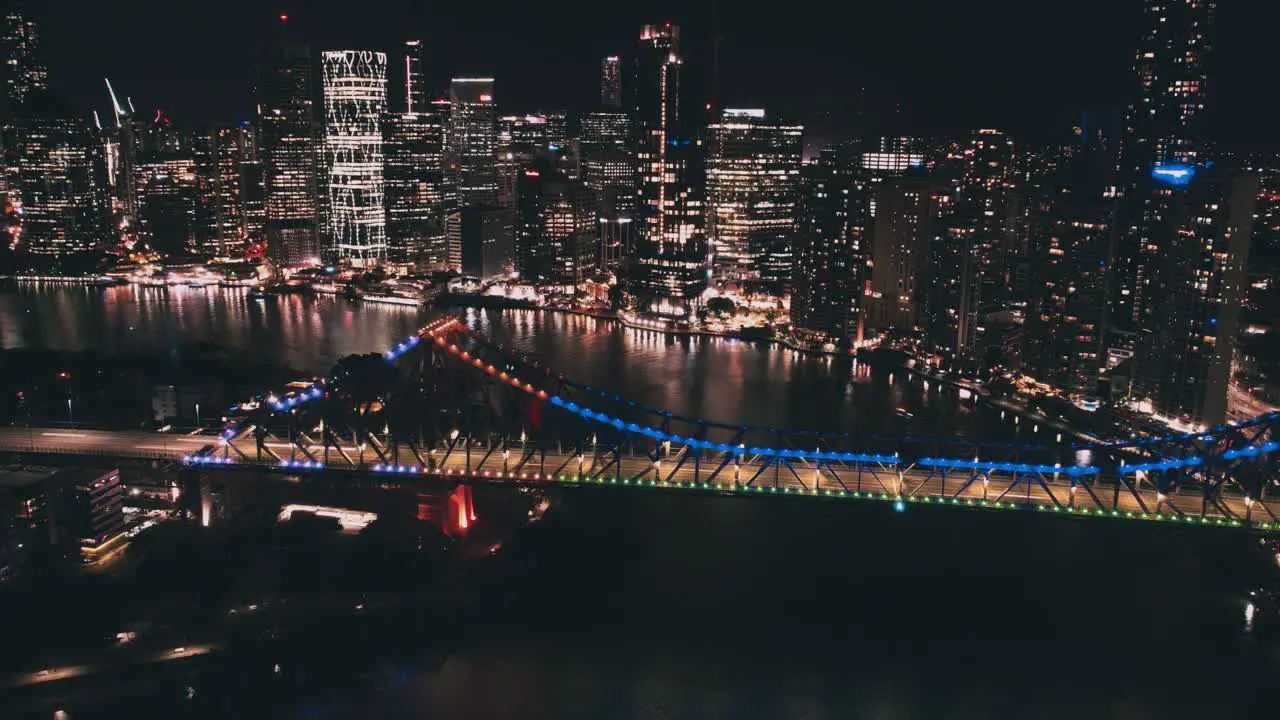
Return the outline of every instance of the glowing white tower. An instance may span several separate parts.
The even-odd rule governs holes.
[[[325,112],[325,144],[328,178],[329,217],[327,259],[346,261],[357,267],[373,266],[385,262],[387,246],[384,197],[383,156],[381,119],[387,108],[387,58],[383,52],[345,50],[324,52],[322,59],[323,89]]]

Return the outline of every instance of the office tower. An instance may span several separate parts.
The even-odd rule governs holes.
[[[140,198],[139,237],[147,247],[167,255],[177,255],[190,251],[195,245],[196,188],[197,184],[195,163],[192,158],[176,156],[138,164],[138,185]]]
[[[27,97],[22,117],[17,118],[15,127],[16,162],[15,186],[11,189],[22,207],[22,224],[19,245],[32,254],[60,257],[93,251],[106,244],[103,210],[95,201],[93,154],[91,148],[93,137],[87,121],[43,92]]]
[[[501,208],[486,206],[470,206],[459,211],[460,234],[461,268],[463,275],[486,279],[505,274],[510,266],[512,251],[509,240],[511,231],[509,213]]]
[[[246,121],[238,124],[236,142],[239,168],[239,195],[244,236],[250,244],[259,244],[265,239],[265,180],[260,148],[260,138],[257,127]]]
[[[381,123],[387,106],[386,55],[382,52],[344,50],[324,52],[322,56],[326,159],[328,173],[329,225],[326,248],[328,259],[349,263],[355,267],[375,266],[385,261],[387,249]]]
[[[600,105],[607,109],[618,109],[622,108],[621,61],[618,56],[614,55],[603,58],[601,65]]]
[[[599,256],[596,261],[599,267],[614,273],[619,272],[633,255],[635,243],[632,218],[628,216],[601,213],[597,206],[597,221],[599,225]]]
[[[865,264],[850,221],[850,211],[854,158],[848,150],[826,148],[814,161],[802,167],[799,224],[794,250],[793,285],[790,312],[793,328],[838,340],[856,338],[858,333],[857,304],[862,291]]]
[[[575,286],[583,280],[595,265],[597,224],[589,193],[581,183],[569,179],[555,156],[543,153],[521,170],[517,190],[517,202],[515,218],[515,252],[516,268],[523,281],[546,285]]]
[[[636,255],[630,266],[630,287],[646,309],[679,317],[688,316],[689,304],[706,288],[706,248],[704,206],[705,170],[700,142],[679,129],[679,28],[669,24],[643,26],[635,57],[635,78],[630,90],[634,141],[639,178],[637,191],[639,235]]]
[[[210,129],[206,140],[200,139],[197,145],[195,165],[200,178],[198,184],[202,209],[202,229],[197,234],[197,253],[205,256],[229,258],[242,256],[248,241],[245,225],[242,189],[240,128],[236,126],[220,126]]]
[[[265,228],[269,255],[279,266],[292,267],[318,263],[320,254],[318,215],[318,148],[314,101],[314,88],[311,51],[306,45],[290,40],[284,33],[286,20],[282,20],[278,36],[264,48],[257,85],[257,111],[263,173]]]
[[[669,216],[668,201],[680,192],[680,188],[672,182],[668,156],[673,143],[678,141],[677,134],[679,115],[679,73],[681,65],[678,43],[679,29],[669,23],[663,26],[647,25],[642,28],[635,59],[635,81],[631,84],[633,131],[636,137],[637,159],[640,165],[640,205],[645,243],[652,246],[652,253],[662,253],[673,238],[668,226]]]
[[[571,141],[568,126],[568,115],[566,110],[551,110],[540,113],[546,119],[547,149],[564,156],[569,156]],[[569,171],[568,166],[564,170]]]
[[[423,44],[421,40],[411,40],[403,43],[392,68],[389,72],[393,89],[389,101],[389,106],[393,112],[414,113],[422,113],[428,109],[428,97],[423,70]]]
[[[634,209],[636,178],[635,158],[631,146],[631,121],[626,113],[615,111],[600,111],[585,114],[582,118],[579,143],[582,181],[595,195],[603,213],[630,217]]]
[[[4,14],[4,24],[0,38],[3,68],[8,106],[7,119],[21,113],[24,105],[29,97],[46,89],[48,85],[47,69],[42,61],[40,50],[40,35],[37,23],[24,8],[23,2],[10,2]]]
[[[383,129],[385,170],[388,261],[398,265],[411,265],[423,268],[443,265],[443,258],[437,257],[444,237],[444,219],[446,208],[443,192],[443,140],[441,119],[429,105],[418,112],[389,113],[384,119]]]
[[[936,240],[940,188],[926,177],[913,175],[882,183],[877,191],[875,217],[871,234],[871,267],[870,290],[865,316],[865,326],[881,331],[908,334],[914,331],[926,302],[925,291],[928,285],[929,258]]]
[[[515,147],[530,151],[545,150],[550,142],[548,116],[541,114],[501,116],[497,120],[497,140],[500,150]]]
[[[944,366],[973,363],[980,353],[979,325],[981,297],[979,238],[979,224],[966,216],[944,211],[943,231],[931,251],[928,274],[931,278],[926,295],[926,315],[927,335],[942,357]]]
[[[448,144],[447,163],[457,190],[459,205],[463,207],[471,205],[495,205],[498,199],[498,185],[496,163],[497,143],[496,107],[494,101],[494,80],[490,78],[453,78],[450,88],[450,114],[447,134]]]
[[[719,121],[708,127],[707,192],[707,229],[714,255],[713,269],[717,282],[757,280],[761,291],[782,296],[790,289],[792,270],[792,244],[796,229],[803,128],[767,119],[763,109],[725,109]]]

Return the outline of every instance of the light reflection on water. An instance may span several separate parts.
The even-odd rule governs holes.
[[[539,357],[572,378],[683,414],[728,422],[826,430],[1010,439],[1015,431],[1026,439],[1034,435],[1030,426],[1019,428],[970,403],[959,401],[952,390],[907,379],[908,373],[891,374],[843,358],[811,357],[791,350],[720,338],[672,337],[589,317],[524,310],[463,310],[467,322],[483,332]],[[425,311],[395,306],[354,304],[342,298],[286,296],[254,301],[243,288],[21,286],[0,290],[0,348],[43,347],[60,350],[96,349],[108,353],[170,353],[183,344],[210,342],[265,361],[323,373],[340,357],[353,353],[379,352],[393,341],[411,333],[425,321]]]

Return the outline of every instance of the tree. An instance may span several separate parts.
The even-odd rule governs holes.
[[[728,298],[724,297],[714,297],[707,301],[706,306],[709,312],[725,315],[730,315],[735,313],[737,309],[736,304]]]

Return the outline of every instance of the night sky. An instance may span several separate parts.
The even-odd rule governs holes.
[[[1130,64],[1140,16],[1140,0],[1080,0],[1068,3],[1009,0],[854,2],[823,0],[747,3],[720,0],[721,106],[764,106],[829,137],[862,133],[942,133],[993,126],[1038,139],[1061,138],[1082,108],[1120,108],[1131,90]],[[101,77],[109,75],[120,93],[132,96],[140,112],[161,106],[180,124],[251,117],[250,81],[257,37],[282,12],[315,49],[354,48],[385,49],[410,38],[426,41],[428,81],[443,90],[450,75],[485,73],[497,77],[497,100],[504,113],[551,108],[589,109],[597,94],[599,57],[627,50],[643,22],[669,20],[683,25],[686,93],[705,94],[710,74],[712,0],[660,0],[648,3],[551,0],[536,2],[385,0],[283,0],[275,5],[257,0],[137,0],[26,2],[42,22],[53,83],[84,109],[107,105]],[[1280,12],[1269,2],[1219,2],[1215,62],[1209,83],[1215,134],[1243,148],[1272,148],[1274,86],[1263,53]]]

